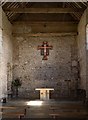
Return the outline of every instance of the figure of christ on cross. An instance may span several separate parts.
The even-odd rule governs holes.
[[[42,46],[38,46],[38,50],[41,50],[41,54],[43,57],[42,61],[43,60],[47,60],[47,56],[49,56],[49,50],[52,50],[53,47],[48,45],[48,42],[43,42]]]

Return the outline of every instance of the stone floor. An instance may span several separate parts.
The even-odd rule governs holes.
[[[12,99],[14,100],[9,100],[8,102],[3,104],[3,106],[13,106],[17,108],[15,109],[5,109],[4,108],[3,113],[10,112],[10,113],[15,112],[24,112],[25,107],[26,109],[26,114],[25,118],[54,118],[52,119],[57,118],[59,120],[88,120],[88,109],[86,105],[83,105],[83,103],[79,101],[57,101],[55,100],[43,101],[42,100],[42,105],[37,106],[39,102],[40,103],[41,101],[39,100],[35,100],[30,102],[35,102],[32,104],[36,104],[34,103],[37,102],[37,105],[30,105],[29,106],[30,100],[23,100],[17,99],[19,100]],[[52,114],[58,114],[58,116],[56,117],[52,116]],[[13,118],[13,116],[9,115],[11,116],[6,117],[9,118]],[[2,115],[2,118],[6,118],[5,115]]]

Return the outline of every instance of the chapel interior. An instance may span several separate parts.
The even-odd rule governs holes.
[[[71,2],[26,2],[4,2],[4,1],[0,3],[0,119],[4,120],[4,118],[8,119],[9,118],[16,118],[20,119],[33,118],[48,118],[62,120],[88,120],[88,14],[87,1],[78,0],[78,2],[75,1]]]

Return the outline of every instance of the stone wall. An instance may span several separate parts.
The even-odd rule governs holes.
[[[12,65],[12,51],[13,53],[12,46],[12,36],[11,38],[12,34],[11,36],[12,29],[11,25],[6,16],[4,12],[2,10],[0,13],[2,13],[2,18],[1,16],[2,22],[1,30],[0,30],[2,34],[1,38],[0,41],[1,39],[0,44],[0,51],[1,49],[0,54],[1,52],[0,56],[1,58],[0,65],[1,63],[0,70],[0,84],[1,82],[0,86],[2,89],[2,95],[0,97],[6,96],[7,92],[7,82],[8,78],[11,82],[12,77],[11,68],[10,71],[8,65]],[[10,73],[10,78],[9,76]]]
[[[64,81],[67,80],[71,80],[70,86],[71,94],[72,96],[72,90],[73,92],[76,87],[77,83],[77,71],[76,67],[77,55],[77,49],[76,36],[70,36],[54,37],[48,36],[50,37],[20,37],[22,36],[18,37],[15,36],[13,40],[14,55],[13,60],[14,65],[13,68],[13,77],[14,79],[18,78],[22,81],[22,85],[20,89],[19,90],[19,95],[22,97],[35,98],[39,98],[39,92],[34,90],[36,89],[34,88],[43,87],[54,87],[55,91],[53,92],[55,93],[54,96],[52,92],[52,95],[54,97],[67,97],[68,95],[68,89],[67,82]],[[42,57],[40,53],[40,50],[37,50],[38,45],[42,45],[43,40],[44,41],[48,41],[46,42],[50,43],[48,44],[53,46],[53,50],[50,50],[50,53],[48,57],[48,60],[42,60]]]
[[[87,76],[86,79],[86,83],[87,95],[87,99],[88,97],[88,25],[87,23],[86,30],[86,58],[87,62],[86,63],[87,67],[86,65],[87,73],[86,71]]]
[[[86,12],[88,11],[85,11],[81,18],[81,19],[78,26],[78,34],[77,38],[78,42],[78,55],[80,66],[80,73],[79,84],[79,88],[87,90],[85,89],[87,89],[86,82],[87,84],[86,78],[87,80],[87,75],[86,70],[87,72],[87,65],[86,61],[87,63],[86,58]]]
[[[2,95],[2,8],[0,6],[0,99]]]
[[[87,16],[86,14],[87,20],[86,18],[87,22],[86,27],[86,31],[87,35],[86,36],[87,48],[87,54],[86,52],[87,56],[87,60],[86,58],[87,62],[87,83],[86,81],[87,85],[86,87],[87,91],[87,99],[88,97],[88,6],[87,9],[87,13],[86,11]]]

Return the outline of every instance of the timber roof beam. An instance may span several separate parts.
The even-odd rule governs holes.
[[[79,12],[77,13],[82,13],[84,10],[80,8],[80,9],[66,8],[23,8],[25,9],[21,8],[4,8],[5,13],[6,12],[19,13],[74,13]]]

